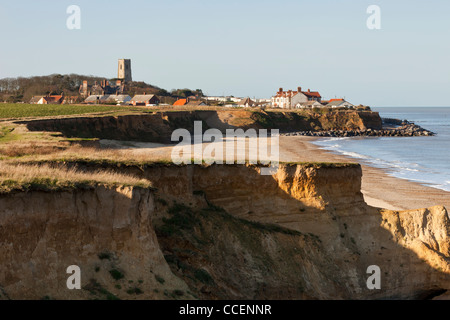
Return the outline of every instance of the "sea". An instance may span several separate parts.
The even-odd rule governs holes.
[[[338,138],[322,138],[313,142],[321,148],[351,157],[364,164],[383,169],[392,176],[417,182],[424,185],[450,191],[450,107],[372,107],[372,111],[377,111],[382,118],[388,118],[405,119],[435,133],[435,136],[427,137],[360,137]]]

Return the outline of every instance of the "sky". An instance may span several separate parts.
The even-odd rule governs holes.
[[[299,87],[319,91],[324,99],[345,97],[350,103],[374,106],[449,106],[450,101],[447,97],[450,86],[450,1],[446,0],[308,0],[219,0],[130,0],[126,1],[106,0],[22,0],[10,1],[0,0],[0,78],[10,77],[73,73],[117,78],[117,59],[123,58],[131,59],[133,80],[146,82],[168,90],[179,88],[202,89],[206,95],[232,95],[242,97],[270,98],[281,87],[286,90]],[[71,4],[80,7],[80,29],[68,30],[66,22],[70,15],[66,11]],[[366,24],[371,15],[366,9],[371,5],[379,5],[381,29],[369,29]]]

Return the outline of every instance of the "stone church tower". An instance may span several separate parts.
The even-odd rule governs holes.
[[[132,81],[131,64],[131,60],[129,59],[119,59],[118,64],[118,79],[122,80],[125,82],[130,82]]]

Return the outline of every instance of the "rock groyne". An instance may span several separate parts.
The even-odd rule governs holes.
[[[355,137],[359,136],[364,137],[401,137],[424,136],[434,136],[435,133],[425,129],[420,126],[406,120],[383,118],[383,129],[375,129],[367,128],[369,129],[343,130],[311,131],[305,131],[287,132],[281,133],[281,135],[288,136],[304,136],[327,137]]]

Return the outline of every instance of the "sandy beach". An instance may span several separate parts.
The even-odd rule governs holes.
[[[372,167],[366,165],[362,165],[363,174],[362,181],[362,192],[367,203],[372,206],[382,208],[394,210],[404,210],[425,208],[437,205],[442,205],[450,209],[450,192],[422,185],[412,181],[397,178],[391,176],[381,169]],[[293,136],[280,136],[279,143],[280,161],[285,162],[337,162],[341,163],[348,162],[358,162],[358,159],[354,159],[343,155],[339,155],[323,149],[311,143],[314,139],[321,139],[315,137]],[[125,148],[130,152],[134,153],[138,157],[145,157],[151,160],[171,159],[171,155],[174,145],[169,145],[153,143],[131,142],[123,142],[107,140],[102,140],[101,144],[105,147]],[[203,144],[204,149],[207,144]]]
[[[429,207],[436,205],[442,205],[450,209],[450,192],[431,187],[425,186],[415,182],[403,179],[396,178],[391,176],[381,169],[372,167],[366,165],[362,165],[363,174],[362,183],[362,192],[367,203],[372,206],[377,207],[394,210],[402,210],[415,209]],[[310,142],[318,138],[306,137],[280,137],[280,156],[283,161],[307,161],[330,162],[358,162],[358,160],[324,150]]]

